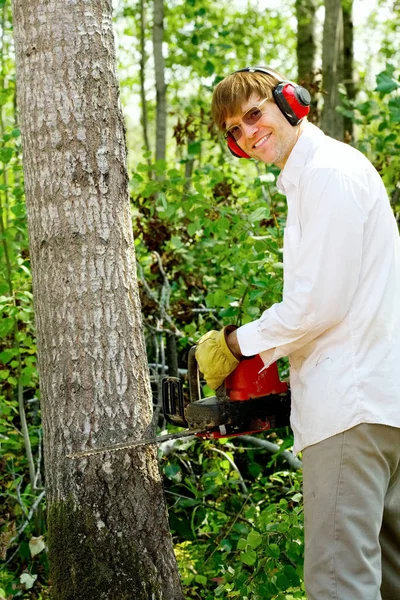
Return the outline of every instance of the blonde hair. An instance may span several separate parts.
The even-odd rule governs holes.
[[[273,99],[273,90],[279,82],[287,81],[280,73],[267,67],[261,67],[273,73],[253,72],[245,71],[232,73],[224,79],[218,83],[214,90],[212,99],[211,114],[213,120],[220,131],[225,131],[226,127],[226,120],[239,114],[242,110],[243,105],[248,101],[253,94],[259,97],[261,100],[266,99],[270,101]]]

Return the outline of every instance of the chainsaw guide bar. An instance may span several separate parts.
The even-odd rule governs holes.
[[[151,438],[130,442],[120,443],[106,447],[98,448],[94,448],[90,450],[68,454],[65,458],[76,459],[102,454],[115,452],[125,450],[127,450],[144,445],[150,445],[159,444],[168,441],[193,436],[197,434],[206,434],[206,431],[194,430],[186,431],[171,434],[162,435],[155,438]]]

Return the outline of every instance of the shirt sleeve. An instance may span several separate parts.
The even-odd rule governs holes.
[[[363,196],[369,192],[348,174],[336,169],[320,168],[303,175],[306,181],[299,199],[300,240],[291,267],[293,281],[288,292],[284,291],[282,301],[273,305],[256,320],[237,329],[238,341],[242,354],[246,356],[261,353],[266,365],[300,348],[343,320],[349,309],[358,284],[362,259],[364,226],[367,216],[363,206]]]

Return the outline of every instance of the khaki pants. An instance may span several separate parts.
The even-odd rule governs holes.
[[[308,600],[400,600],[400,429],[379,424],[362,424],[307,448],[303,452],[305,527],[305,583]]]

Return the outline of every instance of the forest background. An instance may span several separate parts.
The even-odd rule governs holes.
[[[160,413],[161,379],[167,373],[185,377],[188,350],[205,331],[231,323],[241,324],[257,318],[266,307],[280,299],[282,287],[282,235],[286,214],[285,198],[276,189],[277,168],[231,158],[210,120],[209,110],[212,88],[220,78],[241,67],[258,64],[269,65],[309,88],[314,100],[310,119],[328,133],[357,147],[368,156],[383,177],[398,223],[400,218],[400,190],[399,3],[393,0],[341,2],[308,0],[272,2],[211,2],[207,0],[132,2],[114,2],[114,21],[122,104],[126,120],[132,217],[147,351],[154,401],[154,421],[160,431],[166,428]],[[169,511],[170,525],[186,598],[264,598],[280,600],[305,597],[302,579],[303,547],[300,464],[289,453],[293,441],[289,429],[261,436],[261,446],[251,438],[220,443],[192,441],[161,447],[159,457]],[[11,1],[0,0],[0,351],[0,560],[0,598],[49,598],[40,401],[36,356],[34,316],[16,90]],[[279,364],[282,379],[288,376],[286,361]]]

